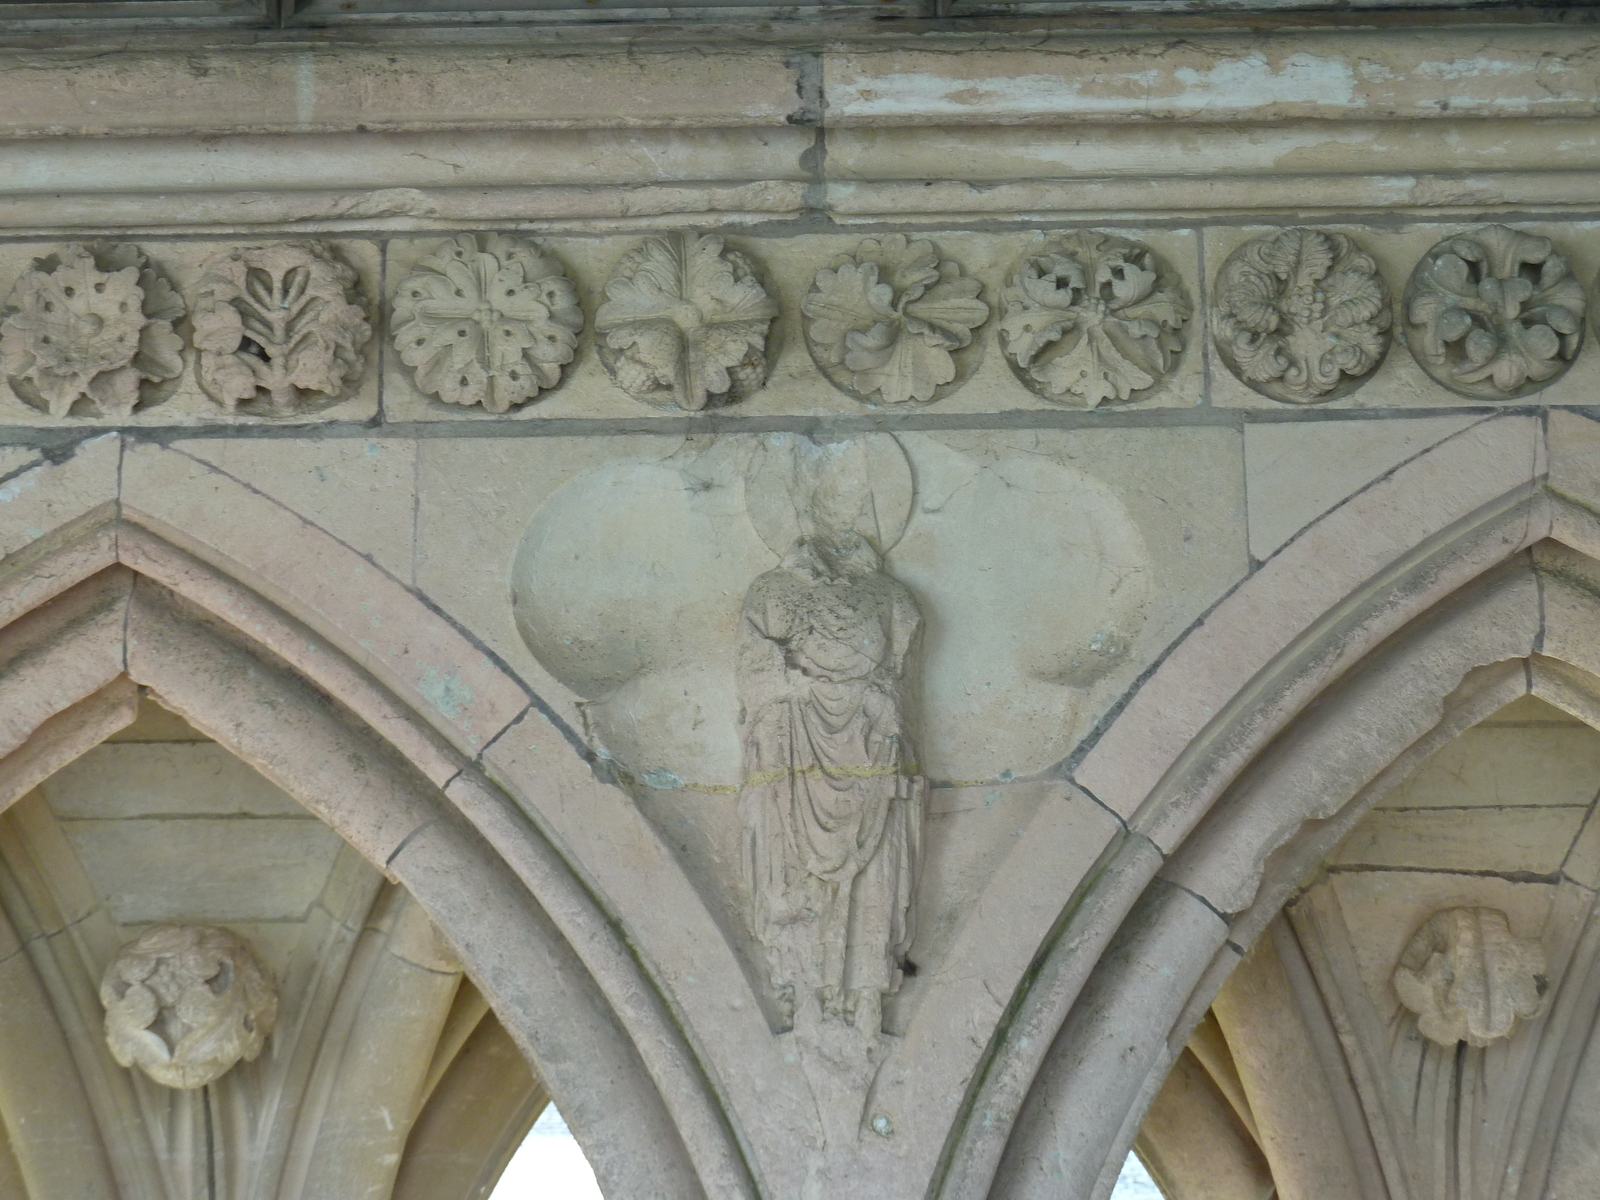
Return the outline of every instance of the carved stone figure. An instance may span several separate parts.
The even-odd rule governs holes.
[[[875,1035],[883,995],[897,990],[914,928],[913,898],[927,781],[918,775],[907,727],[907,671],[921,630],[919,609],[907,588],[883,571],[878,553],[857,528],[865,500],[860,488],[826,478],[807,482],[802,532],[777,568],[759,577],[745,594],[740,655],[744,779],[740,800],[752,929],[765,947],[771,986],[787,1015],[814,993],[826,1018],[844,1018]]]
[[[836,385],[860,399],[892,404],[931,401],[939,387],[955,380],[958,368],[952,352],[971,344],[974,331],[988,319],[990,308],[980,297],[979,281],[964,277],[957,262],[941,258],[934,243],[895,234],[879,239],[864,239],[851,255],[839,256],[829,268],[817,272],[812,290],[802,302],[813,359]]]
[[[1249,387],[1278,401],[1303,404],[1327,401],[1351,393],[1376,371],[1388,350],[1393,319],[1391,297],[1374,261],[1346,235],[1307,228],[1293,228],[1250,240],[1231,253],[1219,273],[1215,291],[1215,341],[1220,356],[1231,371]]]
[[[650,239],[622,259],[605,288],[607,298],[596,313],[600,357],[620,387],[644,402],[692,411],[734,403],[763,386],[767,375],[766,340],[778,307],[762,285],[749,258],[726,247],[721,237],[682,233]]]
[[[393,340],[404,364],[414,368],[418,388],[453,405],[481,405],[489,413],[504,413],[559,383],[564,365],[572,360],[583,321],[574,286],[558,261],[535,242],[512,236],[463,234],[445,242],[418,263],[395,291]]]
[[[129,417],[140,401],[141,381],[160,382],[176,378],[182,371],[182,341],[172,327],[185,314],[183,300],[140,250],[132,245],[73,245],[38,261],[17,282],[8,299],[9,314],[0,326],[0,361],[18,397],[59,417],[68,415],[76,402],[86,398],[96,416]]]
[[[337,399],[364,369],[363,349],[372,331],[356,295],[357,273],[325,247],[313,242],[289,242],[225,251],[206,262],[197,290],[193,321],[199,358],[197,374],[201,387],[229,412],[265,393],[264,411],[273,416],[291,415],[316,404],[309,397]]]
[[[1539,390],[1565,373],[1581,347],[1586,303],[1583,289],[1549,239],[1497,224],[1439,241],[1422,259],[1411,276],[1404,298],[1408,342],[1419,365],[1440,384],[1472,399],[1512,400]]]
[[[1456,908],[1438,912],[1418,929],[1406,946],[1392,980],[1403,1005],[1418,1016],[1418,1029],[1429,1040],[1449,1048],[1462,1041],[1481,1048],[1509,1035],[1517,1018],[1534,1018],[1543,1010],[1546,985],[1544,951],[1539,941],[1514,937],[1504,913],[1490,908]]]
[[[999,330],[1006,353],[1021,381],[1046,399],[1076,407],[1094,408],[1107,401],[1124,401],[1157,383],[1171,371],[1182,348],[1181,330],[1191,311],[1178,280],[1148,248],[1123,238],[1087,231],[1052,240],[1042,252],[1030,255],[1009,278]]]
[[[221,1077],[239,1061],[254,1061],[272,1030],[277,1016],[277,994],[269,975],[245,940],[223,929],[201,926],[154,926],[124,948],[108,968],[100,986],[100,999],[106,1010],[106,1038],[114,1059],[125,1067],[137,1066],[158,1083],[177,1089],[198,1089]]]

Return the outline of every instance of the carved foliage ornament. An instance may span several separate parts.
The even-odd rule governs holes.
[[[1230,255],[1219,274],[1215,296],[1217,349],[1230,370],[1252,389],[1279,401],[1305,404],[1335,399],[1356,389],[1377,369],[1388,349],[1393,318],[1390,294],[1373,260],[1346,235],[1304,228],[1294,228],[1248,241]]]
[[[137,1066],[158,1083],[177,1089],[197,1089],[220,1078],[238,1062],[255,1060],[277,1017],[277,995],[270,977],[245,940],[225,930],[201,926],[156,926],[125,947],[106,971],[99,994],[106,1011],[106,1036],[112,1055],[123,1067]]]
[[[1422,259],[1408,283],[1405,300],[1409,344],[1418,363],[1435,380],[1458,393],[1475,399],[1513,399],[1538,390],[1566,372],[1582,344],[1585,292],[1548,238],[1527,234],[1502,225],[1492,225],[1438,242]]]
[[[1537,940],[1514,937],[1503,912],[1486,908],[1457,908],[1438,912],[1418,929],[1404,950],[1392,980],[1403,1006],[1417,1015],[1419,1031],[1431,1041],[1449,1047],[1463,1041],[1480,1048],[1509,1035],[1517,1018],[1534,1018],[1543,1010],[1546,986],[1544,949]]]
[[[1022,382],[1047,399],[1082,408],[1094,408],[1106,401],[1125,401],[1169,374],[1182,348],[1181,329],[1191,312],[1178,281],[1146,247],[1122,238],[1093,232],[1074,234],[1052,241],[1042,253],[1031,255],[1010,277],[1005,293],[1005,312],[998,329],[1006,352]]]
[[[909,241],[903,234],[862,241],[852,255],[838,257],[830,268],[817,272],[812,290],[802,302],[811,349],[820,368],[840,387],[862,399],[876,398],[886,404],[931,401],[938,387],[953,381],[958,373],[953,352],[972,343],[973,332],[989,318],[989,305],[979,297],[980,283],[963,275],[957,262],[941,258],[932,241]]]
[[[125,245],[86,246],[73,243],[57,254],[39,260],[18,280],[9,297],[9,314],[0,326],[0,359],[16,393],[28,402],[58,417],[67,415],[79,399],[87,399],[97,416],[130,416],[139,402],[141,381],[159,382],[175,378],[182,372],[181,340],[172,327],[185,314],[182,299],[136,247]]]
[[[200,386],[229,412],[265,393],[264,411],[275,416],[290,415],[317,405],[316,398],[337,399],[364,368],[362,350],[371,333],[363,307],[356,301],[357,273],[318,243],[292,242],[228,250],[206,262],[197,290],[193,319]]]
[[[395,345],[421,390],[454,405],[480,405],[490,413],[503,413],[559,383],[563,366],[572,360],[583,321],[575,289],[560,263],[535,242],[496,233],[484,239],[465,233],[441,244],[433,253],[419,261],[397,290],[393,312]]]
[[[599,354],[618,385],[646,403],[695,411],[736,402],[761,387],[767,375],[766,340],[779,307],[764,289],[749,258],[726,247],[722,238],[684,233],[652,238],[622,259],[605,288],[606,300],[596,313],[595,327],[602,335]]]

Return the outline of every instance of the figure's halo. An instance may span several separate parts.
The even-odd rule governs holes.
[[[763,542],[782,558],[804,532],[802,516],[810,501],[801,479],[827,480],[832,486],[858,489],[860,496],[860,514],[855,527],[880,555],[888,552],[903,536],[911,515],[914,493],[911,465],[901,444],[889,433],[873,433],[831,438],[795,433],[774,433],[763,436],[745,471],[744,488],[748,517]]]

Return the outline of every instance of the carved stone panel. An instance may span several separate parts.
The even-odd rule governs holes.
[[[560,263],[538,243],[508,235],[458,235],[418,262],[395,292],[392,338],[404,364],[413,368],[418,388],[451,404],[482,407],[490,413],[504,413],[556,385],[574,354],[583,319],[574,286]]]
[[[244,404],[273,416],[288,416],[340,398],[365,367],[363,349],[372,332],[358,297],[356,272],[326,248],[314,242],[289,242],[228,250],[212,257],[204,266],[193,307],[199,383],[209,396],[231,413]]]
[[[1487,908],[1453,908],[1434,914],[1410,939],[1394,972],[1393,983],[1403,1005],[1417,1015],[1419,1031],[1433,1042],[1451,1048],[1461,1041],[1481,1048],[1509,1035],[1516,1021],[1537,1016],[1545,1007],[1546,973],[1544,950],[1537,940],[1514,937],[1503,912]]]
[[[1274,400],[1305,405],[1337,399],[1359,388],[1377,370],[1389,348],[1393,318],[1391,295],[1373,259],[1344,234],[1305,228],[1293,228],[1247,241],[1229,256],[1218,275],[1214,296],[1215,344],[1224,363],[1244,384]]]
[[[935,243],[896,234],[862,241],[852,254],[838,257],[829,268],[819,271],[802,303],[809,345],[816,364],[839,388],[868,403],[893,405],[936,400],[940,389],[958,378],[956,352],[972,344],[974,333],[989,317],[989,305],[980,298],[980,282],[964,275],[956,261],[941,258]]]
[[[928,786],[916,763],[909,731],[909,678],[923,620],[910,590],[883,570],[879,551],[865,531],[881,528],[866,472],[870,451],[859,443],[836,454],[810,453],[800,445],[790,460],[800,530],[778,566],[755,579],[744,598],[738,668],[745,764],[740,804],[751,929],[765,949],[769,980],[779,1007],[792,1019],[801,1005],[817,1005],[824,1020],[842,1017],[866,1034],[877,1034],[882,997],[897,990],[915,926],[913,904]]]
[[[140,403],[142,382],[159,383],[176,378],[183,371],[182,342],[172,326],[185,315],[183,300],[139,248],[129,245],[73,245],[39,260],[18,279],[8,298],[8,314],[0,325],[0,358],[12,387],[21,399],[57,417],[66,417],[80,400],[98,417],[127,417]]]
[[[1511,400],[1536,392],[1567,372],[1582,344],[1586,301],[1583,289],[1550,239],[1499,225],[1492,225],[1442,240],[1425,254],[1411,276],[1404,298],[1408,343],[1419,365],[1440,384],[1466,397],[1482,400]]]
[[[770,326],[779,311],[748,257],[725,246],[723,238],[681,233],[651,238],[622,259],[605,287],[606,300],[596,313],[600,357],[617,384],[634,397],[654,405],[694,411],[731,404],[760,389],[767,377],[766,344]]]
[[[1119,236],[1090,232],[1072,234],[1052,241],[1041,253],[1031,254],[1008,278],[1000,335],[1008,360],[1021,381],[1045,399],[1073,407],[1094,408],[1105,402],[1125,401],[1157,384],[1170,373],[1183,346],[1182,331],[1191,311],[1176,275],[1148,248]]]
[[[270,977],[246,941],[227,931],[209,926],[154,926],[124,948],[106,971],[99,994],[106,1011],[106,1038],[113,1057],[124,1067],[137,1066],[158,1083],[177,1089],[198,1089],[222,1077],[239,1061],[254,1061],[271,1032],[277,1017],[277,992]]]

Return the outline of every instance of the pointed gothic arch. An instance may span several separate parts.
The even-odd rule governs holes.
[[[1034,991],[1015,1000],[947,1154],[943,1196],[1104,1196],[1165,1073],[1232,968],[1301,880],[1376,801],[1437,745],[1520,694],[1533,693],[1595,725],[1600,671],[1600,507],[1590,467],[1600,428],[1583,416],[1495,417],[1431,448],[1321,517],[1223,601],[1169,654],[1074,767],[1072,777],[1125,817],[1129,833],[1102,861],[1034,968]]]
[[[139,448],[165,474],[161,499],[172,500],[174,469],[246,512],[246,525],[289,522],[286,544],[364,590],[307,597],[294,591],[312,572],[273,574],[231,556],[166,518],[102,492],[107,456],[123,457],[119,438],[97,438],[25,482],[65,519],[8,556],[0,570],[0,808],[131,720],[130,698],[142,687],[291,795],[418,900],[443,932],[590,1147],[602,1183],[616,1196],[754,1196],[750,1170],[712,1082],[637,950],[624,940],[593,887],[531,815],[530,791],[603,792],[575,752],[541,765],[545,776],[498,767],[470,751],[524,719],[551,728],[537,708],[470,639],[351,550],[268,500],[173,450]],[[375,601],[400,629],[398,666],[347,627],[351,613],[370,613]],[[470,684],[427,704],[430,673]],[[502,723],[485,734],[484,710],[497,703]],[[360,660],[342,649],[360,642]]]

